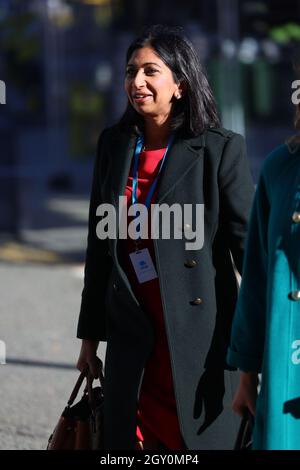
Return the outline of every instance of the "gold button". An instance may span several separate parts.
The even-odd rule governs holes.
[[[194,260],[189,260],[185,261],[184,265],[189,268],[191,268],[197,265],[197,262]]]
[[[198,305],[202,303],[202,299],[200,298],[195,298],[194,300],[190,302],[192,305]]]
[[[300,223],[300,212],[294,212],[292,218],[293,222],[297,224]]]
[[[290,293],[290,298],[295,301],[300,301],[300,290],[296,290],[298,291],[294,291]]]

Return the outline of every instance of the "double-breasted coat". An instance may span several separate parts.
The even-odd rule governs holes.
[[[197,250],[187,250],[185,232],[189,227],[182,226],[183,238],[154,239],[155,259],[159,281],[172,370],[179,423],[182,435],[188,449],[232,449],[239,422],[230,409],[236,381],[236,372],[226,372],[226,353],[230,336],[231,323],[237,296],[237,283],[232,260],[241,273],[245,238],[254,189],[245,154],[245,145],[242,136],[221,128],[208,130],[195,137],[183,138],[176,134],[160,175],[155,204],[204,204],[204,246]],[[90,201],[89,226],[84,285],[77,334],[81,338],[107,341],[105,365],[105,396],[104,421],[106,449],[135,449],[136,411],[144,367],[154,345],[154,331],[152,321],[142,309],[132,290],[126,274],[121,266],[118,239],[110,238],[102,240],[97,237],[96,227],[100,219],[96,214],[99,204],[108,203],[115,207],[117,223],[119,214],[119,198],[124,192],[137,138],[134,134],[120,129],[118,124],[104,130],[99,139]]]
[[[242,370],[261,372],[261,385],[256,407],[253,448],[268,450],[300,450],[300,416],[299,412],[300,400],[300,221],[300,144],[282,145],[274,150],[265,160],[257,189],[252,213],[248,239],[242,285],[233,323],[231,344],[228,353],[228,361]]]

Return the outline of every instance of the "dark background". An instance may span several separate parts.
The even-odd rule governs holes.
[[[294,110],[291,100],[291,84],[295,77],[293,64],[300,38],[300,1],[294,0],[251,1],[223,0],[158,0],[0,0],[0,78],[6,83],[6,105],[0,105],[0,234],[25,242],[28,238],[28,231],[58,223],[60,218],[46,212],[47,206],[52,196],[69,199],[77,195],[88,197],[92,167],[97,137],[102,128],[115,122],[127,103],[123,87],[125,51],[130,41],[144,26],[156,23],[181,25],[194,44],[205,66],[216,97],[223,125],[243,134],[247,138],[248,152],[253,176],[256,181],[261,163],[271,149],[280,144],[294,132],[292,127]]]

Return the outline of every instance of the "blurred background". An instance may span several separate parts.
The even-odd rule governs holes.
[[[87,232],[87,216],[91,178],[97,138],[103,128],[114,123],[125,109],[126,99],[123,89],[126,49],[133,38],[145,26],[156,23],[183,26],[206,68],[217,102],[223,126],[245,135],[252,174],[256,182],[263,159],[270,151],[293,134],[294,107],[291,102],[292,82],[297,78],[292,63],[299,58],[300,24],[300,0],[188,0],[0,0],[0,275],[1,297],[0,338],[6,346],[6,364],[0,365],[0,449],[43,449],[77,377],[75,366],[80,344],[76,337],[76,328],[83,278],[83,265]],[[100,345],[100,357],[105,355],[105,344]]]

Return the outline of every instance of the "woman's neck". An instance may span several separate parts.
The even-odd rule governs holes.
[[[154,149],[152,150],[163,148],[167,146],[170,133],[170,128],[168,120],[162,123],[156,122],[154,120],[150,121],[145,121],[145,134],[144,145],[147,150]]]

